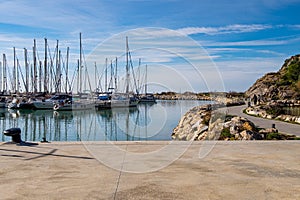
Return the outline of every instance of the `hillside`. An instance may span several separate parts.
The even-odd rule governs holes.
[[[265,75],[261,78],[256,81],[245,93],[245,97],[251,97],[255,94],[260,96],[262,101],[266,102],[272,100],[282,100],[295,99],[300,100],[300,54],[292,57],[286,60],[280,70],[276,73],[272,72]]]

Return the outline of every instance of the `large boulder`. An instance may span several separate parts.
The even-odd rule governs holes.
[[[261,136],[262,135],[254,131],[247,130],[243,130],[243,131],[235,135],[235,139],[238,140],[260,140],[264,138]]]
[[[173,129],[172,138],[172,139],[179,140],[185,140],[189,141],[194,140],[198,140],[199,136],[200,136],[205,132],[208,130],[208,126],[211,114],[211,105],[207,105],[203,106],[198,106],[191,109],[182,117],[177,126]]]
[[[224,123],[223,127],[225,128],[229,128],[231,134],[234,135],[235,135],[245,130],[250,131],[255,131],[256,129],[255,125],[249,120],[245,118],[241,117],[234,117],[229,121]]]

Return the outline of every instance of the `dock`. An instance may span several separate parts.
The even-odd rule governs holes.
[[[150,141],[146,142],[97,142],[90,144],[97,148],[97,152],[82,142],[63,142],[41,143],[35,146],[22,146],[6,143],[0,143],[0,172],[1,176],[0,183],[1,199],[300,199],[300,141],[216,141],[206,156],[199,158],[199,151],[209,143],[205,142],[192,142],[181,156],[168,165],[158,170],[140,173],[130,173],[122,170],[133,164],[150,168],[157,163],[162,162],[168,157],[163,154],[154,159],[139,163],[129,159],[128,154],[133,153],[143,155],[147,152],[160,151],[164,146],[170,145],[170,141]],[[121,149],[124,153],[111,159],[121,163],[120,170],[114,169],[102,162],[94,156],[99,152],[107,157],[113,154],[110,150],[112,146]],[[180,148],[186,142],[177,142],[173,144]],[[169,152],[170,157],[173,152]]]

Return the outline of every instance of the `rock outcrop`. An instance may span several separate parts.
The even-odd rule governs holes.
[[[252,122],[245,118],[239,117],[226,117],[224,113],[218,111],[213,109],[211,105],[202,106],[194,107],[183,116],[176,127],[174,129],[171,137],[175,140],[185,140],[189,141],[204,140],[260,140],[265,138],[267,133],[271,133],[270,130],[263,129],[260,132]],[[276,129],[272,130],[274,133],[278,132]]]
[[[265,75],[261,78],[256,81],[245,93],[245,97],[253,97],[255,93],[255,95],[259,96],[262,102],[269,102],[272,100],[296,99],[300,100],[300,55],[295,55],[285,61],[285,62],[279,71],[274,73],[269,73]]]
[[[252,122],[245,118],[239,117],[234,117],[230,120],[228,121],[223,124],[223,130],[229,130],[230,135],[224,138],[225,139],[233,139],[233,136],[235,140],[259,140],[263,139],[261,135],[257,132],[257,130],[256,126]]]
[[[211,108],[210,104],[205,106],[201,106],[195,107],[190,110],[183,116],[179,122],[179,123],[173,131],[172,138],[178,140],[184,140],[188,141],[192,140],[205,139],[207,136],[208,127],[210,118],[211,118]]]

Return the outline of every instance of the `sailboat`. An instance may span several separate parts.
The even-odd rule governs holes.
[[[115,91],[111,96],[111,107],[135,107],[138,105],[139,101],[139,100],[136,95],[132,92],[129,91],[130,77],[129,55],[130,56],[128,41],[128,37],[126,37],[126,80],[125,85],[126,89],[125,93],[120,93]]]
[[[54,104],[53,109],[53,110],[58,111],[65,111],[82,110],[87,110],[95,108],[95,104],[94,106],[93,102],[84,100],[79,100],[75,101],[67,101]]]
[[[146,66],[145,81],[145,94],[139,97],[141,98],[139,99],[141,103],[156,103],[156,99],[152,93],[148,93],[147,90],[147,64]]]
[[[97,99],[95,101],[95,107],[99,110],[106,109],[110,109],[111,107],[111,93],[105,92],[106,93],[102,93],[98,94]]]
[[[112,108],[119,107],[129,107],[130,105],[130,99],[129,94],[125,93],[113,93],[111,97],[111,106]]]
[[[43,100],[41,100],[33,101],[32,104],[33,109],[53,109],[53,107],[55,104],[59,104],[61,102],[67,101],[72,99],[72,96],[64,94],[58,94],[49,99]]]

